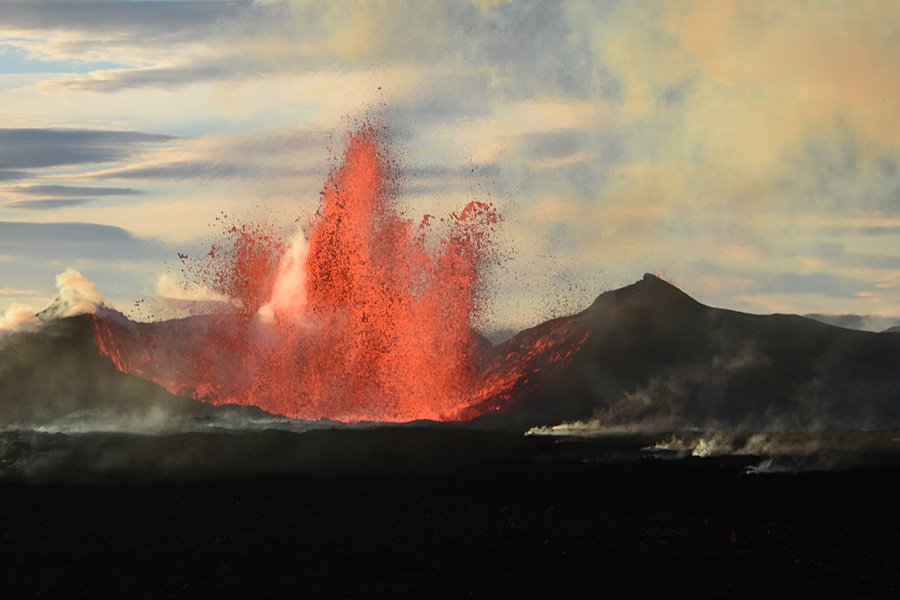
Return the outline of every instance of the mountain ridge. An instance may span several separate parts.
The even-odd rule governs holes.
[[[470,422],[473,427],[519,431],[574,421],[593,422],[599,427],[647,429],[756,429],[883,428],[900,426],[900,335],[844,329],[796,315],[756,315],[706,306],[671,284],[649,273],[633,284],[602,293],[583,311],[531,327],[496,345],[480,344],[483,375],[510,372],[517,360],[526,366],[505,393],[489,396],[455,415],[456,420]],[[0,425],[34,424],[86,410],[104,410],[116,415],[144,416],[154,410],[167,414],[208,415],[219,407],[171,394],[150,381],[117,371],[109,358],[101,355],[91,329],[91,319],[113,318],[120,327],[192,327],[205,318],[195,317],[158,324],[135,324],[118,313],[50,319],[39,331],[8,335],[0,346],[0,399],[4,404]]]
[[[495,410],[477,423],[522,429],[548,422],[591,420],[599,426],[649,428],[754,428],[758,429],[842,427],[883,427],[900,425],[900,340],[889,334],[848,330],[795,315],[757,315],[705,306],[674,286],[649,273],[634,284],[601,294],[585,311],[551,322],[570,339],[587,336],[573,361],[552,373],[534,392],[514,400],[507,410]],[[528,343],[521,333],[506,342],[506,351]],[[528,331],[526,338],[535,337],[550,321]]]

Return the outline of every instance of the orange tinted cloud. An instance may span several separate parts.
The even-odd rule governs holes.
[[[838,115],[863,128],[867,136],[885,143],[900,143],[900,63],[896,59],[900,46],[897,25],[900,21],[900,6],[892,2],[862,2],[807,5],[803,3],[771,2],[734,3],[715,0],[698,0],[690,9],[670,20],[671,30],[708,76],[721,84],[743,88],[750,94],[772,100],[773,115],[812,123]],[[793,106],[774,106],[775,101],[789,103]],[[756,105],[763,109],[765,102]]]

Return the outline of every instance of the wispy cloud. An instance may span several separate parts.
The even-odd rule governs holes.
[[[254,77],[267,73],[300,72],[385,62],[439,63],[456,54],[474,71],[489,70],[495,81],[502,81],[506,93],[532,95],[549,92],[585,97],[592,86],[596,67],[589,38],[574,30],[565,4],[529,1],[514,2],[488,10],[468,2],[426,2],[414,6],[382,1],[363,3],[343,1],[325,3],[282,0],[263,2],[170,2],[164,7],[156,2],[92,2],[88,3],[14,2],[1,26],[17,36],[14,43],[38,58],[112,60],[129,63],[133,68],[98,71],[87,75],[52,80],[42,84],[44,90],[112,92],[134,87],[175,87],[202,81]]]
[[[18,195],[41,196],[50,196],[58,198],[72,198],[114,196],[128,196],[141,195],[142,191],[130,188],[69,186],[50,184],[36,184],[38,185],[16,186],[7,188],[1,191]]]
[[[76,198],[74,199],[51,199],[29,200],[11,201],[0,203],[0,207],[7,209],[34,211],[41,211],[72,207],[90,203],[94,199],[88,198]]]
[[[0,170],[0,181],[13,181],[27,178],[30,174],[26,171]]]
[[[0,28],[8,33],[7,43],[25,49],[33,58],[51,60],[106,60],[113,58],[112,62],[142,64],[152,57],[175,55],[187,45],[214,35],[224,19],[236,20],[254,4],[249,0],[238,0],[227,2],[192,0],[179,0],[162,5],[156,1],[137,1],[123,2],[111,0],[84,1],[32,0],[9,0],[0,7]]]
[[[253,164],[244,164],[232,162],[220,162],[190,160],[175,162],[140,163],[123,167],[103,170],[92,172],[82,177],[92,180],[198,180],[244,178],[258,178],[264,175],[263,171]]]
[[[49,30],[56,31],[74,31],[98,34],[99,39],[113,34],[141,40],[175,41],[187,38],[194,39],[201,35],[209,35],[215,28],[216,20],[227,14],[235,14],[237,8],[252,6],[252,0],[231,0],[227,3],[207,0],[181,0],[170,2],[164,7],[160,7],[157,0],[141,0],[126,2],[115,0],[7,0],[3,7],[3,19],[4,29],[31,31]]]
[[[83,92],[113,93],[128,89],[155,88],[175,88],[200,82],[229,80],[241,76],[250,76],[257,77],[265,73],[265,66],[248,59],[234,58],[236,59],[206,64],[187,64],[119,69],[110,69],[93,71],[85,75],[69,75],[36,83],[34,89],[40,92],[54,93]]]
[[[0,170],[25,169],[35,169],[64,166],[119,162],[132,157],[148,145],[164,143],[173,140],[174,136],[124,131],[109,131],[80,129],[34,128],[12,129],[0,129]]]
[[[147,260],[167,254],[168,250],[161,243],[136,237],[127,231],[117,227],[87,223],[36,223],[0,221],[0,254],[32,260],[53,260],[65,263],[86,259]]]
[[[45,291],[36,289],[20,289],[7,286],[0,288],[0,296],[9,297],[9,296],[16,297],[28,297],[45,298]]]

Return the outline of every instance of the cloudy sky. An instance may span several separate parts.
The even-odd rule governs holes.
[[[560,1],[511,1],[115,0],[4,0],[0,9],[0,310],[16,302],[40,308],[53,299],[55,275],[71,266],[83,272],[120,308],[129,309],[131,299],[151,297],[179,253],[208,245],[219,212],[277,220],[287,226],[315,209],[330,155],[354,120],[369,114],[385,120],[404,160],[405,211],[413,217],[457,211],[471,199],[491,200],[506,218],[501,242],[511,258],[495,276],[494,324],[523,326],[554,311],[579,308],[600,292],[658,272],[705,304],[751,312],[840,313],[900,317],[900,12],[896,2]]]

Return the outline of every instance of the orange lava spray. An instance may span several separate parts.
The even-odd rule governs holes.
[[[301,236],[288,243],[261,226],[227,226],[227,241],[213,247],[200,267],[193,269],[205,285],[231,298],[236,312],[160,323],[135,324],[131,332],[114,331],[113,324],[97,324],[97,342],[120,369],[157,381],[172,392],[214,403],[252,404],[278,414],[309,419],[404,421],[419,419],[447,420],[483,394],[474,394],[482,361],[478,350],[487,344],[473,328],[484,300],[484,270],[494,253],[490,237],[501,219],[490,204],[474,201],[434,226],[428,214],[418,222],[403,218],[397,209],[398,173],[378,129],[367,123],[348,136],[346,151],[323,185],[319,210],[309,221],[308,240]]]

